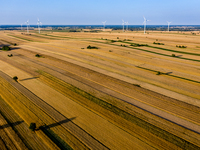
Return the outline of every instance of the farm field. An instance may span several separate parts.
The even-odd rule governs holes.
[[[130,31],[126,32],[109,31],[96,33],[84,32],[51,32],[43,31],[39,34],[32,30],[29,35],[25,32],[15,31],[0,31],[0,49],[4,45],[9,45],[12,49],[8,51],[0,50],[0,147],[7,149],[120,149],[193,149],[195,150],[200,149],[200,36],[191,34],[190,32],[166,32],[150,31],[145,35],[141,32]],[[31,131],[28,127],[32,122],[36,123],[36,131]],[[12,79],[15,75],[18,77],[17,82]]]

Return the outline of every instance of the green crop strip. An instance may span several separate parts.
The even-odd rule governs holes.
[[[39,37],[39,38],[52,39],[56,39],[54,38],[47,37],[36,35],[31,34],[30,36]]]
[[[131,47],[125,47],[128,48],[138,50],[147,52],[156,54],[164,56],[173,57],[174,58],[188,60],[193,61],[200,62],[200,60],[193,59],[180,57],[174,57],[171,55],[164,54],[156,52],[150,51],[151,50],[146,50],[138,48],[133,47],[135,48]],[[90,41],[93,42],[105,44],[117,46],[122,47],[122,46],[114,44],[102,42],[96,41]],[[128,41],[127,43],[129,44]],[[134,44],[133,42],[132,44]]]
[[[152,48],[160,49],[161,50],[173,52],[185,54],[192,55],[200,56],[200,54],[193,53],[187,52],[185,52],[174,50],[164,48],[147,45],[144,45],[144,46]],[[136,43],[126,42],[122,41],[122,43],[133,44],[138,44]]]
[[[165,75],[177,78],[189,81],[197,83],[200,83],[200,81],[197,81],[190,79],[178,76],[169,74],[167,73],[162,73],[162,72],[150,69],[138,66],[135,67],[139,68],[150,71],[157,73],[155,72],[160,72],[160,75]]]
[[[66,37],[56,36],[45,34],[41,34],[41,35],[53,37],[58,38],[69,38],[71,37]]]
[[[32,42],[36,42],[28,39],[27,39],[19,37],[12,35],[7,35],[10,36],[24,40]]]

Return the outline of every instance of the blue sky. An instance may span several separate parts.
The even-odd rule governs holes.
[[[172,21],[172,25],[200,25],[200,0],[170,0],[166,1],[160,0],[94,0],[53,0],[0,0],[0,25],[15,25],[23,23],[29,19],[30,24],[33,25],[37,23],[37,17],[45,25],[98,25],[102,24],[102,21],[107,21],[106,24],[109,25],[122,25],[122,19],[129,22],[129,24],[134,25],[141,25],[143,22],[143,15],[149,20],[148,25],[163,25],[167,24],[166,21]]]

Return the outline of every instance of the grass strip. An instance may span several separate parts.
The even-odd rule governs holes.
[[[53,37],[60,38],[71,38],[69,37],[64,37],[51,35],[45,34],[41,34],[41,35]]]
[[[156,52],[155,52],[148,50],[140,49],[140,48],[126,47],[127,48],[138,50],[147,52],[156,54],[164,56],[173,57],[174,58],[188,60],[193,61],[200,62],[200,60],[193,59],[180,57],[174,57],[171,55],[164,54]],[[108,43],[96,41],[90,41],[93,42],[100,43],[112,45],[122,47],[119,45]]]
[[[34,41],[27,39],[16,36],[7,34],[9,35],[7,36],[10,36],[20,39],[32,42],[37,42],[35,41]]]
[[[200,56],[200,54],[193,53],[180,51],[168,49],[154,46],[149,46],[151,45],[144,44],[144,46],[148,47],[162,50],[167,51],[180,53],[184,54],[193,55]],[[134,43],[122,41],[122,43],[132,44],[136,44],[135,45],[138,43]]]
[[[55,41],[55,38],[47,37],[42,36],[38,35],[34,35],[32,34],[29,36],[32,36],[40,38],[50,39],[54,39]]]
[[[9,44],[12,45],[16,46],[16,43],[9,42],[5,40],[1,39],[0,40]]]
[[[55,84],[54,88],[61,86],[59,87],[61,87],[59,91],[62,90],[61,92],[65,93],[65,91],[70,90],[95,103],[107,110],[112,112],[121,117],[141,127],[147,131],[167,141],[176,145],[181,148],[186,149],[192,149],[197,150],[195,149],[200,149],[200,147],[197,146],[177,136],[162,129],[143,120],[121,109],[109,103],[86,92],[68,83],[64,82],[64,81],[53,76],[43,71],[39,70],[40,71],[36,71],[48,79]]]
[[[186,78],[174,75],[173,75],[166,73],[162,73],[162,72],[150,69],[138,66],[135,67],[139,68],[150,71],[157,73],[155,72],[160,72],[161,74],[159,75],[165,75],[170,76],[181,79],[193,82],[198,83],[200,83],[200,81],[198,81]]]
[[[149,46],[145,46],[147,47],[159,49],[161,50],[175,52],[184,54],[193,55],[200,56],[200,54],[193,53],[181,51],[172,50],[164,48],[157,47],[148,45]]]

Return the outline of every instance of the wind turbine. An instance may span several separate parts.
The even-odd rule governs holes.
[[[41,25],[43,24],[39,21],[39,17],[38,19],[38,23],[37,21],[39,33],[40,35],[40,25]]]
[[[21,24],[21,31],[22,29],[22,25],[24,24]]]
[[[168,33],[169,31],[169,25],[173,22],[168,22],[167,20],[168,26]]]
[[[105,27],[106,21],[104,22],[102,22],[104,27],[103,30],[104,31],[105,31]]]
[[[122,20],[123,24],[122,22],[123,28],[123,33],[124,31],[124,25],[125,23],[123,19]]]
[[[29,20],[26,21],[28,22],[24,22],[27,24],[27,33],[29,33],[28,27],[29,25]]]
[[[151,21],[149,20],[147,20],[143,15],[144,20],[143,24],[144,26],[144,35],[146,31],[146,25],[147,21]]]

